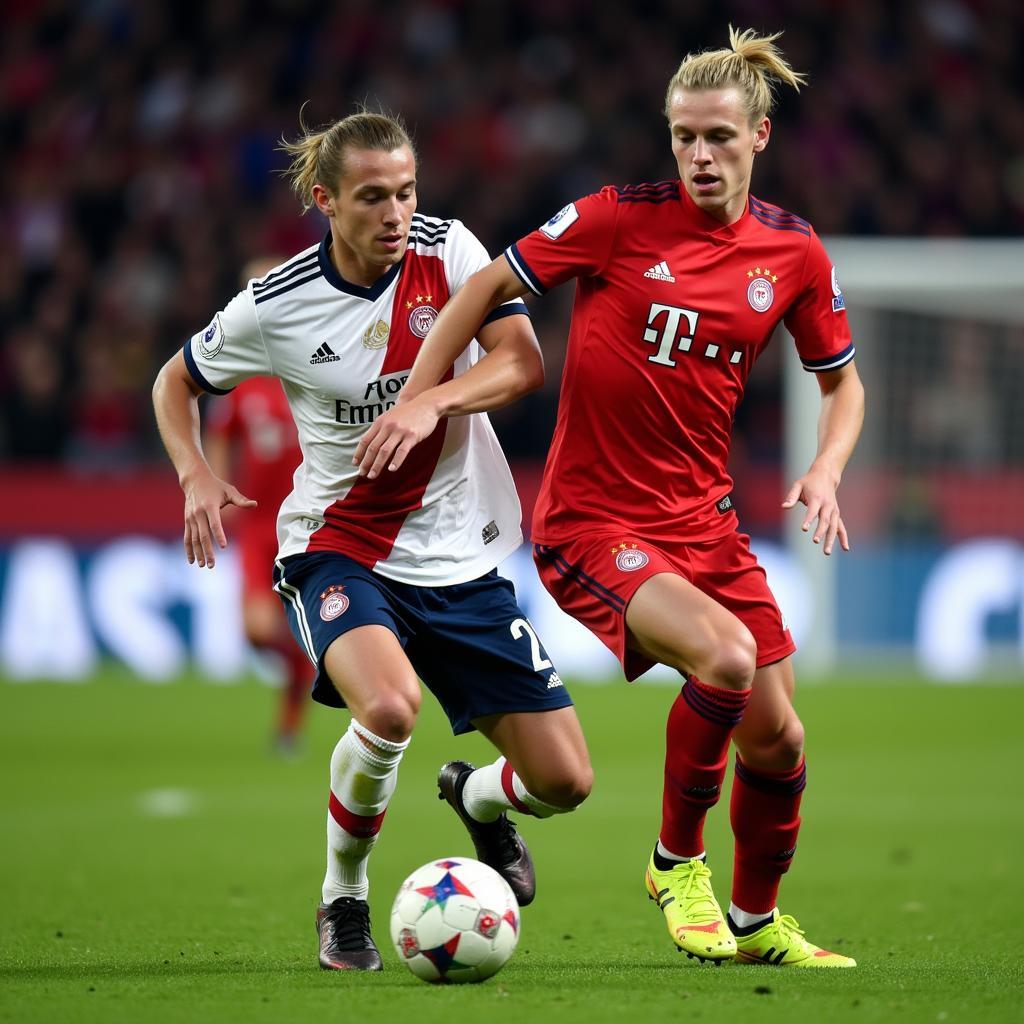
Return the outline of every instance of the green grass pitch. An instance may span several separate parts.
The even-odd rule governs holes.
[[[1024,837],[1020,776],[1024,686],[929,687],[880,676],[802,688],[797,705],[808,727],[809,778],[800,848],[781,901],[816,941],[857,956],[857,970],[825,972],[701,965],[677,955],[641,881],[659,819],[662,724],[674,690],[658,686],[575,686],[574,692],[596,765],[596,791],[576,814],[544,822],[521,822],[539,867],[538,901],[524,912],[520,950],[501,974],[480,986],[427,986],[402,968],[387,940],[388,911],[395,888],[410,870],[429,859],[471,851],[455,816],[435,798],[434,777],[439,764],[453,754],[482,762],[491,756],[479,737],[454,739],[429,696],[371,865],[371,908],[385,973],[354,977],[321,972],[317,967],[313,915],[323,869],[328,757],[345,717],[315,707],[302,755],[288,762],[269,754],[267,741],[275,694],[256,682],[221,687],[190,678],[165,686],[146,686],[112,670],[84,685],[0,683],[0,772],[4,823],[0,851],[0,1022],[324,1021],[701,1021],[1020,1021],[1024,922],[1021,841]],[[719,897],[727,901],[731,864],[726,797],[712,815],[706,838]]]

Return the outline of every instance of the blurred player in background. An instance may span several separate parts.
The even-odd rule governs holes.
[[[668,86],[665,109],[680,180],[602,190],[567,206],[474,277],[443,312],[423,348],[399,407],[375,423],[360,445],[361,470],[371,479],[401,467],[407,452],[434,429],[439,405],[433,386],[492,306],[578,279],[556,428],[534,517],[535,556],[542,581],[562,607],[589,627],[619,658],[630,681],[659,661],[677,669],[687,680],[668,717],[662,827],[644,879],[678,948],[697,958],[804,967],[856,966],[853,959],[816,947],[776,904],[778,888],[795,852],[801,796],[806,780],[802,726],[792,705],[794,644],[733,509],[727,464],[733,417],[755,360],[783,320],[792,333],[805,369],[816,374],[821,393],[817,454],[809,470],[787,491],[782,508],[806,505],[803,527],[829,555],[836,541],[849,548],[835,493],[863,420],[863,396],[839,284],[823,247],[807,221],[748,195],[753,162],[769,141],[773,83],[802,84],[769,38],[730,30],[731,48],[687,56]],[[731,806],[735,851],[732,901],[727,922],[712,891],[702,832],[706,812],[719,800],[731,739],[738,749]]]
[[[227,395],[210,401],[204,421],[206,458],[215,477],[237,480],[239,489],[258,503],[235,520],[241,565],[243,623],[247,639],[254,647],[278,654],[285,670],[275,736],[277,749],[286,754],[295,749],[312,681],[312,668],[307,654],[294,643],[281,603],[273,589],[272,568],[277,549],[276,525],[278,510],[292,488],[292,475],[302,459],[296,428],[279,380],[265,376],[245,381]],[[272,256],[252,260],[243,273],[243,288],[250,279],[261,278],[283,260]]]
[[[456,733],[478,729],[505,755],[479,770],[460,760],[443,766],[437,785],[473,838],[478,857],[500,872],[524,905],[534,898],[535,880],[530,854],[505,813],[511,810],[540,817],[571,811],[587,796],[592,781],[589,757],[571,699],[497,564],[521,544],[521,512],[513,480],[486,415],[498,390],[512,400],[544,379],[539,347],[522,302],[502,304],[474,327],[477,345],[445,368],[441,397],[446,415],[401,473],[368,482],[354,467],[355,448],[367,425],[394,403],[438,311],[489,258],[463,224],[416,214],[416,161],[408,134],[393,118],[362,112],[285,146],[292,156],[291,178],[304,207],[316,206],[331,225],[325,239],[249,285],[162,369],[153,391],[158,424],[185,493],[185,550],[189,561],[213,567],[217,548],[226,546],[220,511],[225,505],[252,507],[252,500],[210,470],[199,442],[197,397],[203,390],[220,395],[253,376],[274,375],[283,383],[305,455],[279,516],[275,581],[296,638],[317,665],[314,699],[351,710],[351,723],[331,756],[326,874],[316,918],[322,968],[378,971],[383,964],[370,933],[367,867],[420,706],[419,676],[438,697]]]

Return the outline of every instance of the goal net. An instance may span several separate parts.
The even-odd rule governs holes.
[[[1024,679],[1024,241],[826,239],[844,293],[867,397],[867,416],[861,441],[844,477],[839,497],[854,552],[826,557],[800,533],[797,515],[785,519],[786,547],[806,589],[807,618],[799,641],[805,665],[823,673],[848,663],[883,658],[895,663],[912,661],[928,676],[949,681],[996,673]],[[815,382],[794,357],[784,359],[786,478],[799,477],[813,457],[820,402]]]

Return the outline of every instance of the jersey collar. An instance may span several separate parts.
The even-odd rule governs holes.
[[[684,183],[680,180],[679,187],[682,206],[690,223],[702,233],[714,240],[719,240],[725,242],[732,241],[742,233],[749,219],[749,196],[742,214],[737,220],[730,224],[726,225],[709,214],[696,205],[685,188]]]
[[[318,259],[320,268],[326,281],[336,289],[359,298],[374,301],[382,295],[399,274],[404,258],[393,265],[370,286],[365,287],[354,284],[341,277],[330,258],[331,233],[329,230],[319,246]]]

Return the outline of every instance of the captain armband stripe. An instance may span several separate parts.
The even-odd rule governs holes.
[[[183,349],[184,361],[189,372],[196,384],[208,393],[221,396],[229,394],[234,388],[223,389],[215,386],[208,381],[197,365],[191,350],[191,339],[185,343]]]
[[[504,251],[504,255],[515,274],[530,291],[539,296],[545,294],[547,289],[542,285],[523,258],[516,244],[512,244]]]
[[[803,368],[809,372],[821,372],[833,370],[841,367],[851,361],[855,354],[855,347],[852,342],[839,353],[819,360],[802,360]]]
[[[519,301],[515,301],[500,305],[490,312],[484,320],[481,327],[511,315],[525,315],[529,318],[530,314],[524,302]]]

